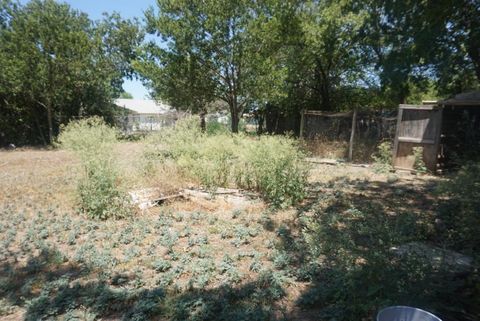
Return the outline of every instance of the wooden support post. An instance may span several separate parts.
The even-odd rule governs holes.
[[[303,137],[305,117],[305,110],[302,109],[301,112],[301,116],[300,129],[299,136],[301,140]]]
[[[353,114],[352,121],[351,135],[350,136],[349,147],[348,160],[351,162],[353,158],[353,153],[354,139],[356,126],[357,110],[355,109]]]
[[[404,109],[399,107],[397,117],[396,127],[396,131],[393,148],[392,153],[392,166],[396,168],[396,162],[398,153],[399,145],[400,125],[401,127],[403,116],[403,111]]]

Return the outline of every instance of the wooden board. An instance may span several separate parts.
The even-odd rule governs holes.
[[[394,146],[394,166],[398,168],[406,169],[414,169],[414,164],[415,160],[413,156],[413,147],[423,147],[423,160],[426,166],[430,171],[435,172],[437,168],[438,153],[442,119],[442,110],[429,105],[427,109],[425,105],[416,106],[414,105],[401,105],[399,109],[396,134]]]

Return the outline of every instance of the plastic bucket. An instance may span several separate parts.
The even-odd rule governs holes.
[[[391,306],[393,307],[388,307],[381,310],[377,315],[376,321],[443,321],[431,313],[426,311],[416,308],[404,306]]]

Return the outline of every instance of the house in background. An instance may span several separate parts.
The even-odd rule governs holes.
[[[119,109],[119,113],[122,116],[117,116],[116,120],[118,127],[122,129],[125,132],[152,131],[173,125],[180,115],[177,111],[170,106],[153,100],[129,99],[115,99],[115,104]]]

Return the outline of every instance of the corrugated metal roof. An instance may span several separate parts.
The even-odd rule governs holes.
[[[156,102],[158,101],[152,100],[130,99],[115,99],[115,105],[124,108],[131,110],[135,113],[142,114],[164,114],[173,110],[171,106],[161,103]]]

